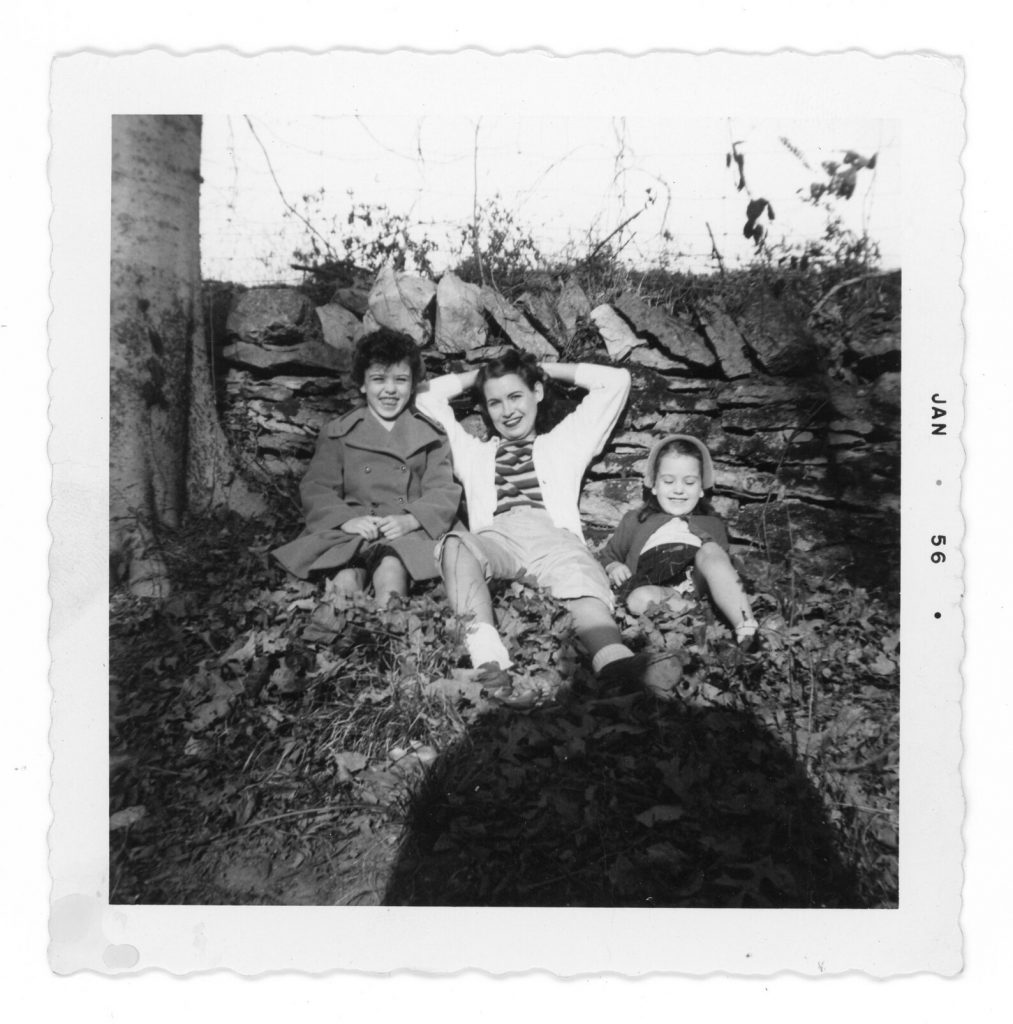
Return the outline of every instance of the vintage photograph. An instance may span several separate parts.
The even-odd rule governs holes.
[[[112,109],[108,124],[108,273],[107,900],[109,908],[518,908],[556,910],[901,911],[905,881],[900,800],[908,687],[900,653],[923,635],[902,630],[902,476],[913,459],[902,436],[912,288],[924,287],[924,267],[910,265],[911,126],[899,108],[811,103],[804,111],[746,103],[683,109],[456,108],[404,94],[398,104],[317,111],[288,106]],[[921,445],[945,434],[955,399],[943,384],[926,400]],[[941,527],[922,541],[929,570],[952,559],[953,535]],[[920,486],[943,487],[944,468]]]
[[[682,121],[654,117],[479,119],[122,115],[112,120],[110,899],[112,903],[365,904],[636,907],[894,907],[898,891],[901,296],[898,125]]]

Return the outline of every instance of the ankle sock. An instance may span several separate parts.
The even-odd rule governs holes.
[[[468,628],[465,635],[465,644],[474,669],[489,662],[497,662],[501,669],[507,669],[512,665],[512,661],[507,650],[494,626],[487,623],[477,623]]]
[[[607,665],[613,662],[633,657],[633,651],[623,644],[619,643],[612,643],[605,646],[595,653],[592,659],[592,668],[597,676]]]
[[[754,619],[747,619],[735,627],[735,635],[738,642],[751,639],[755,636],[758,630],[758,622]]]

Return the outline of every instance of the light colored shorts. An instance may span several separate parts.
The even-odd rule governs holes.
[[[435,555],[440,559],[447,537],[458,537],[479,561],[486,579],[510,579],[529,576],[559,600],[592,597],[599,599],[612,611],[614,605],[613,596],[606,573],[580,538],[570,531],[555,526],[546,511],[522,507],[505,512],[495,517],[491,526],[476,533],[454,529],[440,541]]]

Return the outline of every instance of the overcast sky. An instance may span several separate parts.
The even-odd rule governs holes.
[[[205,116],[203,133],[202,254],[204,277],[250,283],[298,279],[289,266],[294,250],[305,244],[307,229],[296,217],[286,216],[286,202],[305,214],[316,229],[331,238],[332,223],[342,233],[352,200],[407,215],[442,248],[433,262],[438,271],[459,258],[459,228],[471,223],[473,204],[498,199],[549,258],[573,249],[582,254],[636,213],[623,235],[623,259],[645,266],[667,251],[672,267],[699,271],[713,268],[711,232],[727,266],[750,260],[755,248],[742,234],[749,197],[768,199],[775,219],[764,218],[770,242],[796,243],[822,235],[829,213],[801,201],[812,182],[828,180],[821,163],[841,160],[848,149],[877,160],[875,171],[861,170],[853,197],[833,203],[849,228],[866,231],[880,244],[885,266],[899,266],[902,247],[899,196],[901,172],[900,130],[896,122],[875,119],[804,121],[629,117],[301,116]],[[734,141],[744,158],[745,189],[737,191],[738,171],[725,161]],[[325,199],[310,212],[301,198],[323,188]]]

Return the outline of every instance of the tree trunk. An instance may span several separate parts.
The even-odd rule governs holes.
[[[158,546],[159,528],[176,526],[186,511],[224,504],[247,515],[260,510],[264,503],[238,476],[217,416],[200,312],[199,211],[201,118],[197,116],[114,116],[112,118],[112,184],[110,450],[111,559],[121,575],[125,573],[135,594],[156,597],[168,592],[168,579]]]

